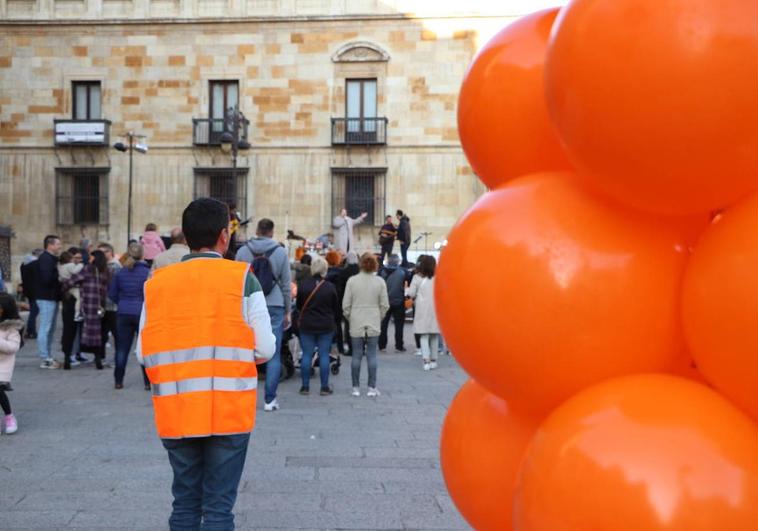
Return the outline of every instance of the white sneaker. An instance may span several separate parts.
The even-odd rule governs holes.
[[[423,369],[424,371],[428,371],[432,368],[431,367],[430,363],[426,362],[423,365]]]
[[[69,361],[70,359],[70,366],[72,367],[76,367],[82,364],[78,360],[74,357],[76,356],[70,356]]]
[[[60,367],[60,363],[55,360],[51,358],[49,358],[45,360],[40,364],[40,368],[45,369],[59,369]]]
[[[414,354],[417,356],[422,356],[422,352],[419,348],[418,350],[416,350]]]
[[[353,387],[351,394],[351,395],[355,397],[359,397],[361,393],[360,394],[360,389],[357,387]]]
[[[432,361],[429,365],[431,370],[437,369],[438,365],[436,361]]]
[[[268,403],[265,403],[264,407],[264,411],[274,411],[279,409],[279,404],[276,398],[274,400]]]
[[[368,389],[367,396],[370,397],[376,397],[380,395],[380,393],[378,389],[369,387]]]

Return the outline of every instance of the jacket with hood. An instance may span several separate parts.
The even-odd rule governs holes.
[[[286,250],[271,238],[263,237],[254,237],[239,248],[236,255],[236,260],[252,264],[255,255],[263,255],[272,249],[275,249],[269,258],[275,279],[275,285],[266,297],[266,303],[268,307],[283,307],[286,315],[291,309],[291,278],[289,260]]]
[[[144,260],[153,260],[158,255],[166,250],[165,246],[159,234],[154,231],[145,231],[140,239],[144,249]]]
[[[406,245],[410,245],[411,241],[411,233],[410,218],[405,214],[400,220],[397,230],[397,239]]]
[[[21,320],[9,319],[4,321],[0,322],[0,382],[10,383],[11,381],[15,364],[16,352],[20,349],[21,341],[21,331],[23,327],[23,323]]]

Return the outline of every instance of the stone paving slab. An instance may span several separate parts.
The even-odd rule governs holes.
[[[422,372],[419,356],[389,352],[380,355],[378,385],[383,394],[374,400],[365,396],[366,363],[362,374],[364,397],[350,397],[349,357],[343,359],[341,374],[330,377],[336,393],[328,397],[298,395],[299,376],[282,384],[278,396],[283,409],[270,414],[259,410],[235,509],[238,530],[331,530],[468,529],[445,490],[439,463],[439,432],[448,404],[467,377],[451,357],[442,356],[438,371]],[[13,392],[9,395],[20,425],[18,434],[0,436],[0,529],[166,530],[171,501],[171,471],[165,451],[155,433],[150,395],[142,389],[141,376],[131,358],[123,391],[113,390],[112,370],[96,371],[91,363],[68,371],[39,370],[35,342],[30,340],[18,356]],[[413,336],[407,328],[406,344],[413,345]],[[310,385],[318,389],[318,379]]]

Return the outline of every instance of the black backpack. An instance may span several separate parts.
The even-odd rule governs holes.
[[[253,260],[251,264],[251,269],[258,280],[264,293],[266,296],[272,291],[274,286],[276,283],[276,277],[273,271],[273,267],[271,263],[270,258],[274,252],[279,247],[275,247],[268,251],[262,254],[254,253],[249,243],[247,245],[253,257]]]

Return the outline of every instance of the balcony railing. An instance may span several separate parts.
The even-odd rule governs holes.
[[[199,119],[195,118],[193,121],[193,144],[201,146],[214,145],[220,145],[220,141],[222,134],[226,131],[232,132],[225,124],[225,119]],[[248,139],[248,130],[249,120],[245,119],[241,123],[240,139]]]
[[[332,145],[386,145],[387,117],[377,117],[375,118],[332,118]]]
[[[110,141],[109,137],[111,121],[107,120],[82,120],[54,119],[54,142],[56,146],[108,146]]]

